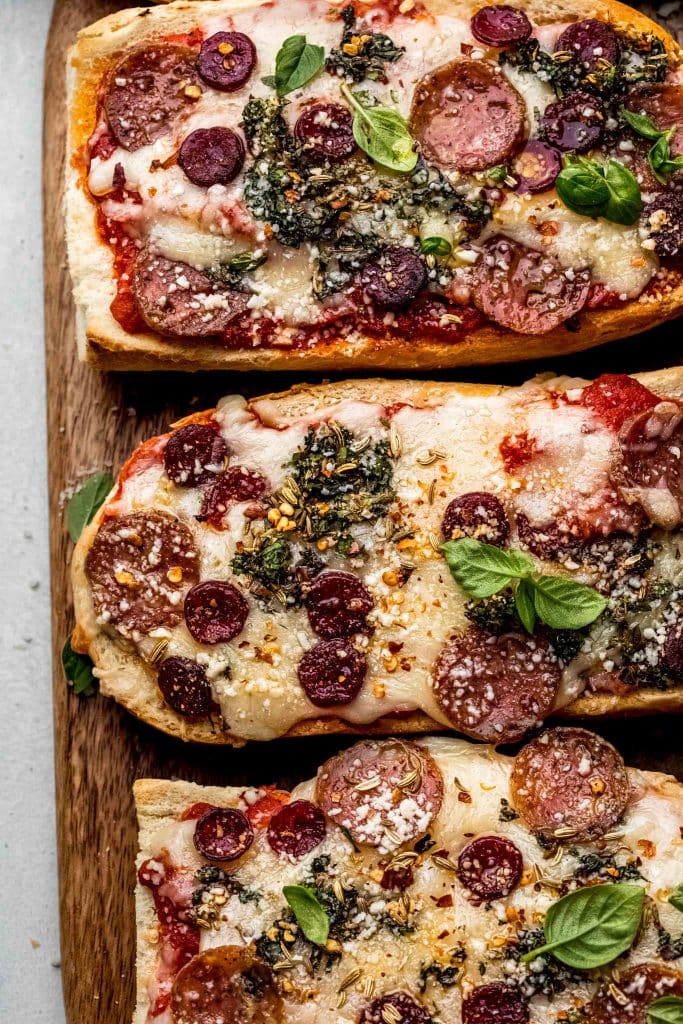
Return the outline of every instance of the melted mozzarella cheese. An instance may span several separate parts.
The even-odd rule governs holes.
[[[582,853],[613,854],[621,865],[639,856],[644,888],[654,901],[666,928],[677,913],[666,901],[683,874],[683,848],[679,828],[683,806],[680,785],[661,775],[631,771],[634,798],[613,840],[561,850],[551,861],[520,820],[501,821],[501,801],[509,798],[510,759],[485,746],[452,739],[421,740],[437,764],[445,781],[442,810],[429,828],[437,850],[454,862],[472,837],[495,834],[511,840],[522,853],[524,868],[521,882],[508,897],[475,907],[454,873],[426,855],[414,869],[414,882],[408,891],[414,905],[416,929],[405,937],[392,933],[378,923],[390,897],[377,882],[381,874],[379,853],[369,847],[354,855],[339,828],[328,822],[326,840],[299,861],[273,853],[262,830],[257,830],[253,846],[231,873],[245,888],[261,893],[258,902],[245,903],[231,895],[214,928],[201,931],[201,949],[232,944],[247,944],[259,938],[287,910],[282,891],[284,885],[305,883],[314,857],[329,856],[332,872],[369,894],[368,912],[359,920],[359,936],[342,942],[341,959],[313,976],[314,1000],[301,1001],[296,992],[311,988],[312,979],[302,965],[286,972],[289,996],[285,995],[286,1019],[294,1024],[313,1024],[323,1019],[340,1024],[356,1024],[368,1000],[362,985],[374,980],[374,995],[405,989],[424,1000],[440,1020],[460,1020],[462,1001],[476,985],[513,977],[522,980],[535,966],[527,968],[503,956],[504,945],[525,928],[537,927],[563,884],[571,883]],[[546,1024],[593,995],[600,978],[587,974],[551,999],[539,993],[530,999],[531,1024]],[[191,843],[192,821],[161,828],[141,857],[158,856],[167,848],[174,863],[193,873],[199,860]],[[430,981],[425,994],[420,994],[420,969],[436,960],[443,961],[458,943],[468,954],[456,984],[447,988]],[[652,928],[639,939],[619,967],[657,958]],[[293,799],[315,799],[315,782],[305,782],[293,789]],[[340,1005],[338,986],[356,970],[361,975],[347,987],[347,1001]],[[226,792],[226,803],[237,803],[237,791]]]
[[[528,197],[508,195],[503,203],[495,212],[492,221],[486,226],[483,237],[502,233],[516,241],[535,249],[541,249],[555,256],[563,267],[574,270],[589,268],[595,281],[603,283],[607,289],[626,299],[638,296],[656,271],[658,264],[653,254],[643,249],[637,226],[629,227],[604,220],[580,216],[564,206],[553,191],[536,196]]]

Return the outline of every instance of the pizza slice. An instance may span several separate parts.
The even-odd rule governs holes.
[[[516,741],[554,712],[596,714],[680,709],[683,704],[683,622],[682,517],[683,371],[676,369],[641,376],[607,375],[592,383],[570,378],[539,378],[519,388],[374,380],[307,386],[248,402],[236,395],[175,425],[172,431],[143,443],[122,468],[113,490],[81,536],[73,556],[74,647],[93,658],[102,691],[160,729],[191,740],[220,743],[326,731],[454,729],[484,741]]]
[[[668,775],[627,769],[618,753],[607,741],[584,729],[560,726],[539,735],[512,757],[455,739],[363,740],[324,763],[314,779],[292,790],[204,788],[190,783],[141,780],[134,785],[141,833],[138,866],[138,997],[134,1024],[268,1024],[330,1021],[339,1024],[651,1024],[680,1021],[683,1010],[682,785]]]
[[[549,6],[534,0],[513,6],[422,0],[383,0],[345,5],[324,0],[216,0],[119,11],[82,31],[68,59],[69,125],[66,202],[68,243],[83,357],[105,368],[250,368],[435,367],[504,361],[573,351],[645,329],[679,313],[682,292],[679,267],[683,122],[679,46],[659,25],[619,2],[577,0]]]

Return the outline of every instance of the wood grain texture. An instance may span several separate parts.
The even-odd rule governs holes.
[[[54,656],[54,716],[64,996],[69,1024],[128,1024],[133,1004],[135,818],[130,785],[137,776],[178,777],[202,783],[239,785],[276,782],[284,786],[313,774],[318,763],[349,740],[332,737],[251,745],[240,750],[188,747],[157,734],[102,697],[77,698],[65,687],[59,653],[72,622],[67,568],[71,547],[64,524],[62,494],[96,469],[111,468],[114,472],[138,441],[164,429],[177,415],[212,405],[222,393],[237,390],[250,394],[284,388],[294,382],[291,376],[254,377],[219,374],[102,375],[77,363],[74,314],[66,265],[61,210],[64,140],[64,59],[78,28],[121,6],[106,0],[57,0],[46,54],[44,155],[45,295]],[[675,325],[623,343],[615,343],[588,355],[553,362],[552,370],[592,375],[605,370],[641,370],[682,361],[681,336]],[[633,764],[672,771],[683,777],[683,753],[680,749],[678,719],[613,722],[603,729]],[[448,377],[518,383],[543,366],[528,365]]]

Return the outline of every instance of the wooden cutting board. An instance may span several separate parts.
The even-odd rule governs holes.
[[[59,654],[73,619],[67,572],[71,549],[64,521],[64,492],[98,469],[117,467],[140,440],[165,429],[180,413],[211,406],[221,394],[237,390],[252,394],[290,385],[292,376],[151,374],[103,375],[77,363],[74,316],[67,270],[61,209],[65,126],[64,64],[66,51],[78,29],[123,5],[104,0],[57,0],[46,52],[44,124],[44,215],[45,295],[54,680],[54,715],[62,964],[65,1004],[69,1024],[127,1024],[132,1013],[134,984],[134,918],[133,897],[136,830],[131,789],[134,778],[147,776],[176,777],[209,784],[290,784],[312,774],[318,764],[343,742],[337,739],[284,741],[237,750],[192,748],[159,735],[102,697],[78,698],[65,685]],[[554,363],[552,370],[590,375],[606,370],[638,370],[682,361],[680,337],[674,325],[641,338]],[[679,722],[672,718],[607,724],[604,729],[632,764],[673,771],[683,778],[683,754],[679,748]],[[454,372],[443,376],[515,383],[548,366],[524,365],[464,375]]]

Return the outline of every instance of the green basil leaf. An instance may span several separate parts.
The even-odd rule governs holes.
[[[325,910],[312,889],[299,885],[291,885],[283,887],[283,893],[296,918],[298,924],[307,939],[317,945],[323,946],[327,941],[329,933],[329,920]]]
[[[683,999],[679,996],[666,996],[655,1000],[651,1003],[647,1010],[647,1024],[683,1024]]]
[[[365,106],[360,102],[358,96],[351,93],[347,86],[341,85],[341,91],[353,108],[353,133],[357,144],[374,162],[386,168],[405,173],[412,171],[417,163],[418,155],[406,121],[398,111],[380,105]]]
[[[622,120],[638,134],[643,137],[655,141],[660,138],[663,132],[657,128],[649,116],[632,112],[628,110],[622,105],[619,110]]]
[[[448,240],[440,236],[431,236],[421,240],[420,247],[422,252],[427,255],[432,254],[436,256],[445,257],[449,256],[452,250],[452,245]]]
[[[603,215],[608,220],[615,223],[626,225],[632,225],[639,219],[643,206],[639,183],[633,173],[621,163],[615,160],[609,160],[605,167],[605,180],[609,188],[610,196]]]
[[[531,558],[522,552],[512,551],[504,551],[494,546],[468,538],[446,542],[441,548],[450,571],[457,583],[471,596],[478,598],[488,597],[500,591],[514,579],[523,578],[533,572],[535,566]]]
[[[643,205],[638,181],[629,169],[616,160],[609,160],[604,166],[584,157],[567,157],[565,161],[565,166],[556,180],[556,189],[562,201],[568,208],[581,215],[595,217],[601,216],[615,223],[630,225],[638,221]]]
[[[588,886],[570,893],[551,906],[546,915],[544,926],[546,944],[523,955],[521,959],[527,962],[547,953],[571,967],[587,970],[603,966],[611,962],[632,945],[640,925],[645,889],[639,886],[619,883]]]
[[[274,83],[278,96],[282,97],[293,91],[300,88],[309,81],[320,71],[324,62],[324,47],[307,43],[305,35],[295,35],[286,39],[282,45],[276,57]]]
[[[261,253],[257,255],[250,251],[246,251],[236,255],[227,261],[224,265],[227,270],[230,274],[241,275],[251,272],[259,268],[266,262],[268,257],[266,253]]]
[[[94,516],[105,500],[114,483],[111,473],[107,472],[99,472],[87,479],[84,483],[73,495],[68,503],[66,515],[68,532],[73,542],[77,542],[83,529],[91,522]]]
[[[669,898],[668,902],[676,909],[683,912],[683,883],[679,883],[675,888]]]
[[[498,165],[484,171],[485,177],[497,183],[503,182],[508,176],[508,167],[505,165]]]
[[[522,579],[515,590],[514,597],[516,611],[525,629],[532,635],[536,622],[536,613],[534,605],[534,592],[530,581],[526,579]]]
[[[661,134],[660,137],[651,148],[648,153],[648,161],[655,176],[660,183],[666,185],[670,175],[683,168],[683,157],[671,158],[670,142],[675,129],[671,129]]]
[[[95,678],[93,674],[93,663],[89,657],[78,653],[73,650],[70,638],[67,638],[62,649],[61,657],[63,669],[67,680],[72,686],[75,694],[89,696],[95,692]]]
[[[529,582],[532,588],[535,611],[542,622],[554,629],[579,629],[595,621],[607,605],[607,599],[592,588],[569,579],[543,575]]]
[[[610,190],[598,165],[586,160],[575,161],[577,162],[568,162],[558,176],[555,183],[557,192],[564,205],[574,212],[586,216],[597,217],[602,215],[610,197]]]

